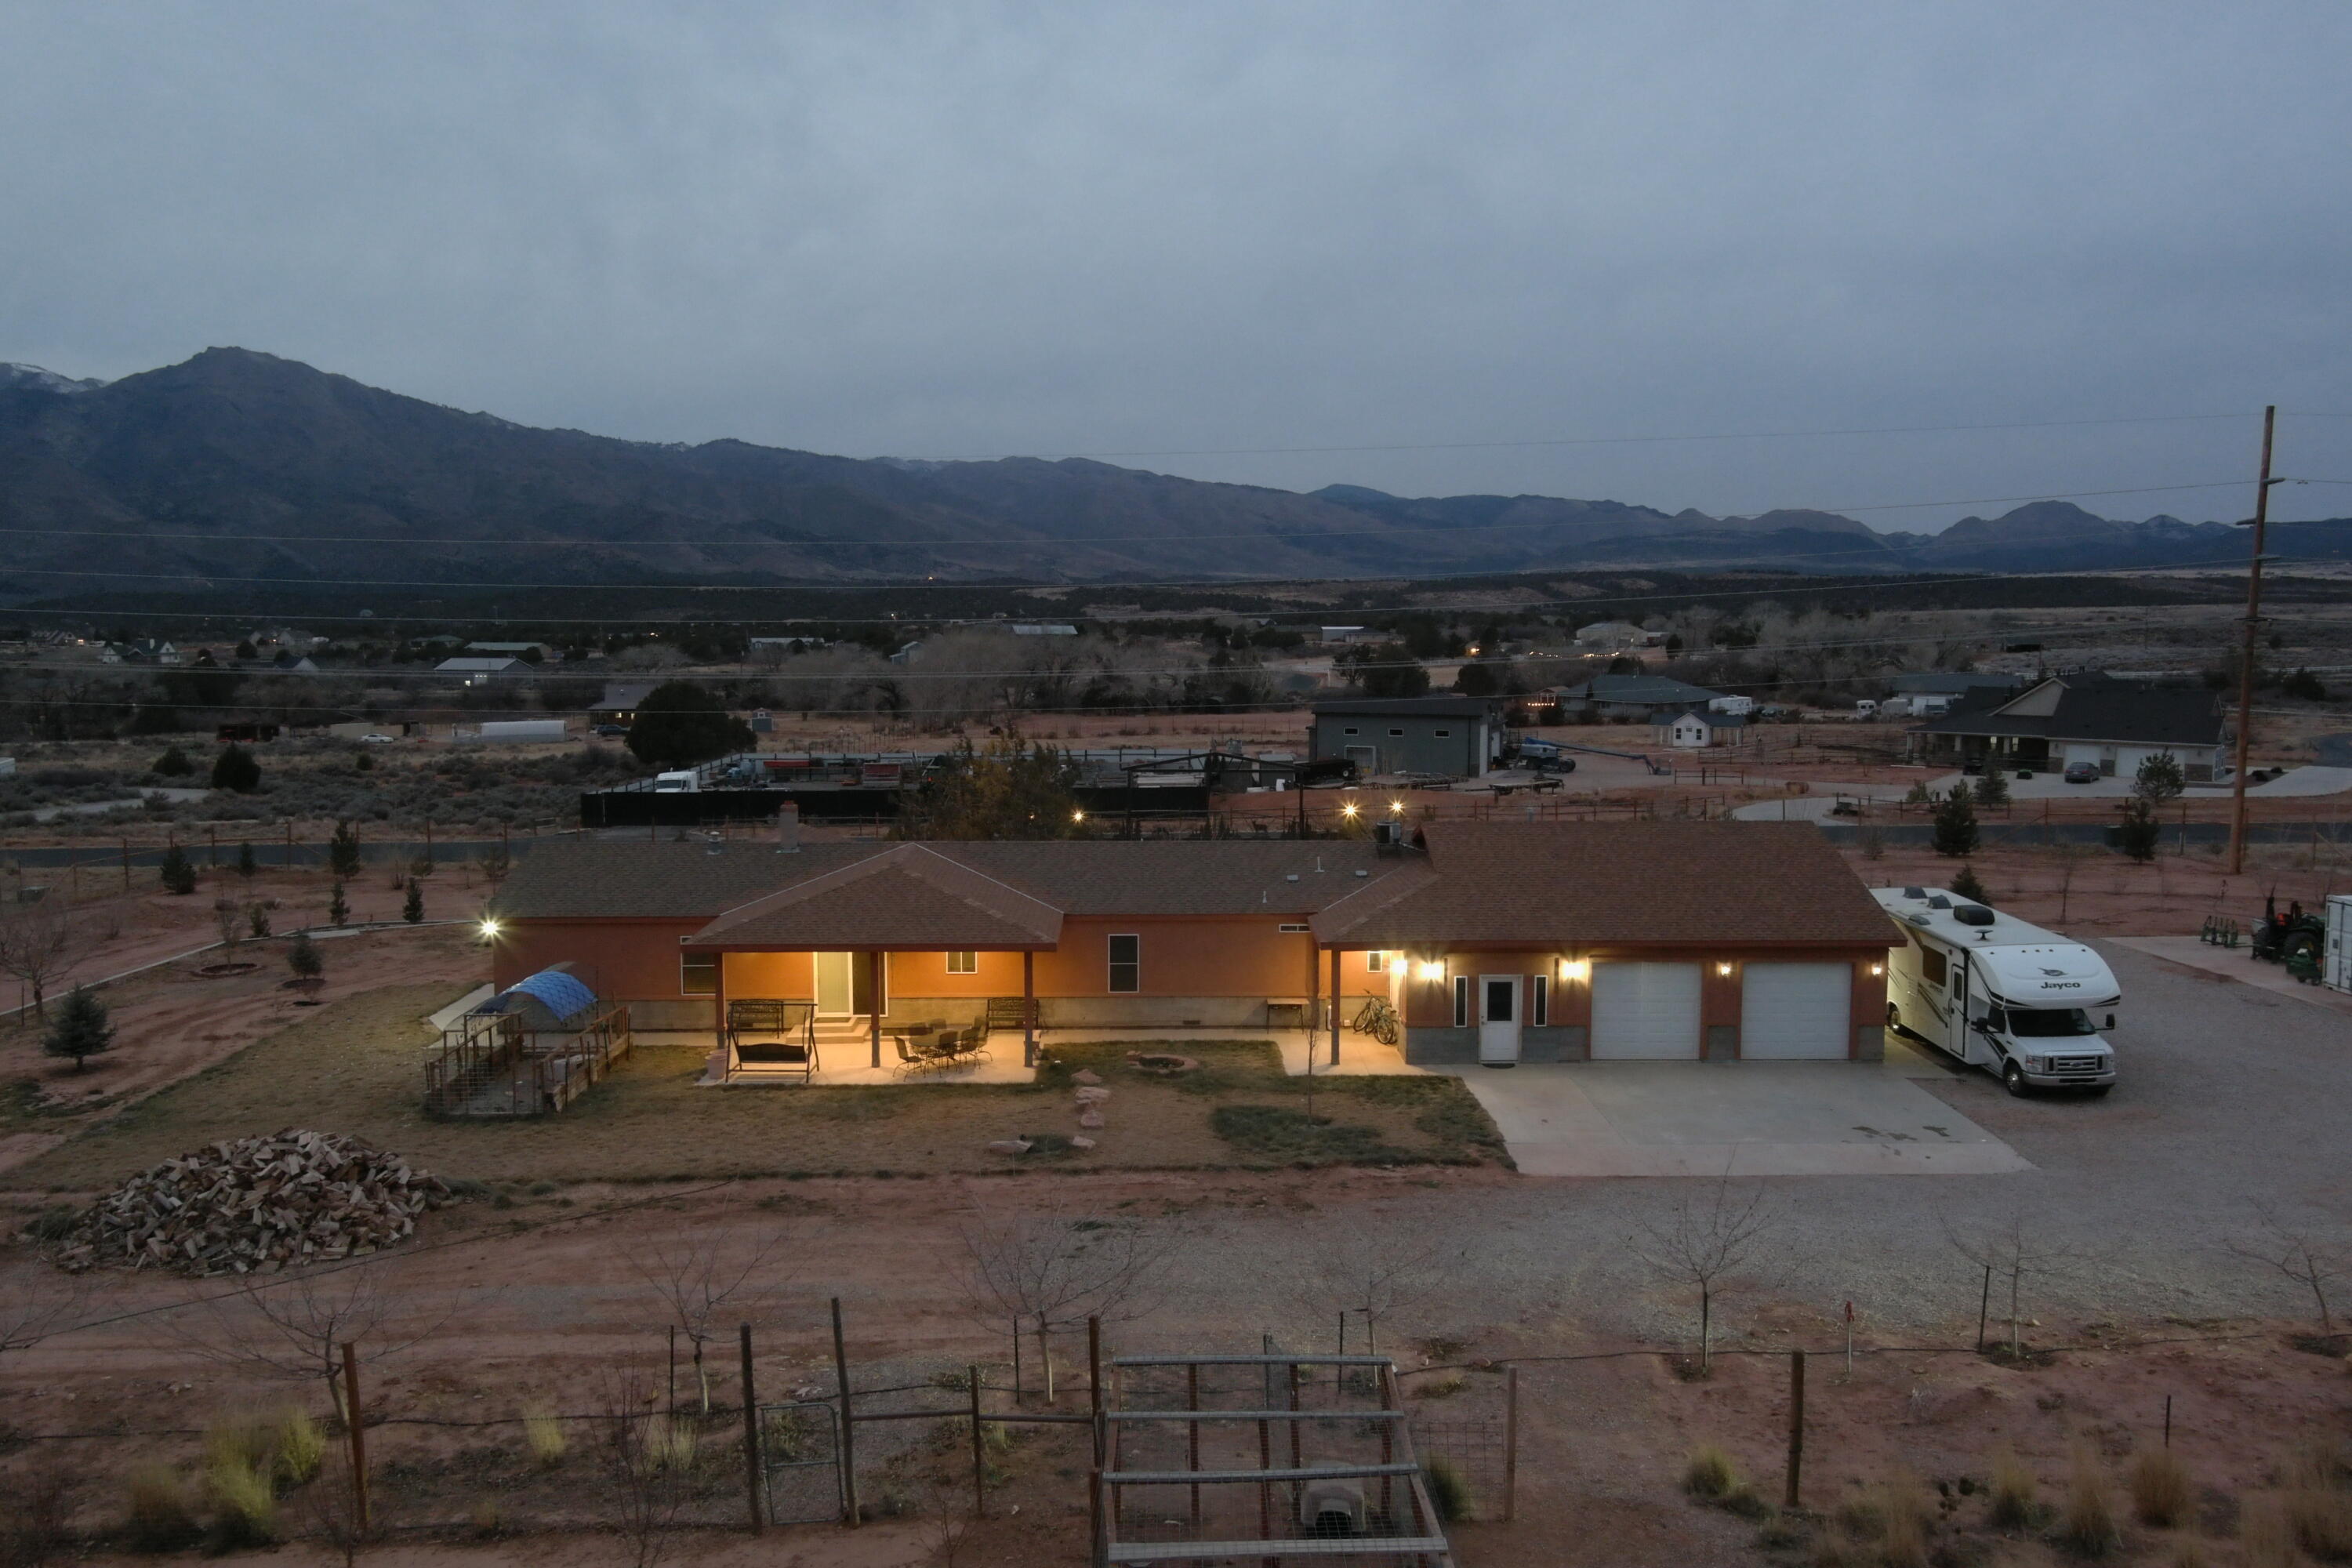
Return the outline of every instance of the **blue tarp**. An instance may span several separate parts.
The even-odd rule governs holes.
[[[578,978],[562,970],[548,969],[527,977],[475,1009],[478,1013],[503,1013],[517,1010],[525,996],[536,1001],[558,1021],[568,1021],[595,1006],[596,995]]]

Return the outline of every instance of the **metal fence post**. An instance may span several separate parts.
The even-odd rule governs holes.
[[[846,1361],[840,1298],[831,1299],[832,1328],[838,1392],[840,1424],[839,1448],[845,1523],[855,1529],[860,1521],[856,1489],[852,1399],[848,1364]]]
[[[758,1408],[756,1401],[751,1324],[740,1324],[740,1370],[744,1426],[744,1449],[750,1532],[759,1536],[762,1529],[761,1444]]]

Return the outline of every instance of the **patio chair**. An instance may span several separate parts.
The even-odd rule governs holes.
[[[892,1037],[898,1062],[898,1075],[906,1077],[943,1065],[952,1058],[938,1047],[929,1045],[919,1047],[913,1044],[908,1033],[894,1033]]]

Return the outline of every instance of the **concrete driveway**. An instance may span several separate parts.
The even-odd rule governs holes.
[[[1455,1069],[1496,1122],[1523,1174],[1608,1177],[1920,1174],[1981,1175],[2030,1170],[2031,1163],[1916,1082],[1954,1076],[1935,1062],[1895,1045],[1887,1063],[1693,1063],[1616,1062]]]

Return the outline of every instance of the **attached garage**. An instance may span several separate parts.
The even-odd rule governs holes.
[[[1788,1060],[1847,1059],[1851,1054],[1852,965],[1833,963],[1749,963],[1743,967],[1739,1055],[1745,1059]]]
[[[1702,1039],[1701,967],[1696,963],[1600,963],[1593,967],[1591,1055],[1593,1059],[1643,1060],[1693,1060],[1700,1058]]]

